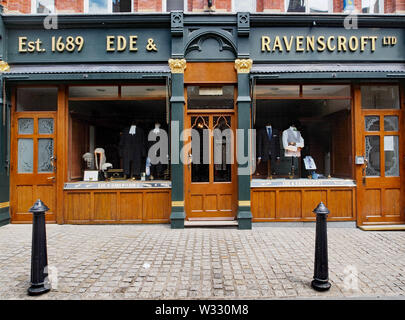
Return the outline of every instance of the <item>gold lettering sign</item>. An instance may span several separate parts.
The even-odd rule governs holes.
[[[375,52],[378,39],[378,36],[355,36],[347,37],[342,35],[318,36],[283,36],[277,35],[273,38],[264,34],[261,38],[261,52],[281,53],[285,51],[289,53],[292,49],[296,52],[323,52],[326,50],[330,52],[371,52],[371,53]],[[396,37],[385,36],[382,40],[382,46],[393,46],[398,42]]]

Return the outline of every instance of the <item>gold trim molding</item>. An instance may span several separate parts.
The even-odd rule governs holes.
[[[235,68],[237,71],[237,73],[250,73],[253,63],[252,59],[236,59],[235,62]]]
[[[251,204],[251,201],[247,200],[245,201],[238,201],[238,205],[241,206],[249,206],[250,208]]]
[[[186,60],[184,59],[169,59],[168,61],[170,69],[171,69],[171,73],[184,73],[184,71],[186,68]]]
[[[184,201],[172,201],[172,207],[184,207]]]
[[[8,72],[10,69],[10,67],[7,62],[3,61],[0,61],[0,72]]]
[[[4,203],[0,203],[0,209],[6,208],[10,207],[10,203],[8,202],[2,202]]]

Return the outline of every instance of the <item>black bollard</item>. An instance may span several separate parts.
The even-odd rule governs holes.
[[[324,202],[320,202],[313,212],[317,215],[316,220],[316,229],[315,252],[314,275],[314,279],[311,283],[311,285],[315,290],[320,291],[325,291],[330,289],[331,285],[328,278],[328,261],[327,238],[327,223],[326,219],[329,211],[323,203]]]
[[[50,291],[49,284],[44,282],[48,275],[45,269],[47,266],[47,252],[46,239],[45,216],[45,212],[49,210],[49,209],[39,198],[34,205],[30,208],[29,212],[33,213],[33,222],[32,245],[31,270],[31,286],[28,290],[28,295],[39,295]]]

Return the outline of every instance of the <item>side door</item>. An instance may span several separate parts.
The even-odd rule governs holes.
[[[363,85],[357,88],[356,97],[358,117],[356,123],[357,138],[356,147],[356,156],[364,156],[364,164],[358,165],[356,171],[358,199],[358,224],[396,224],[405,222],[404,211],[404,170],[403,111],[399,85]]]

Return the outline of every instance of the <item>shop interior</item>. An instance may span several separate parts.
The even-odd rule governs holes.
[[[333,178],[352,179],[352,134],[350,85],[264,85],[255,85],[255,95],[252,118],[256,132],[256,170],[252,177],[254,179],[329,179]]]
[[[149,150],[168,130],[168,111],[166,86],[126,86],[70,87],[69,110],[69,163],[68,174],[69,182],[90,181],[149,181],[170,180],[170,171],[168,145],[168,140],[165,148],[159,149],[155,160],[151,160]]]

